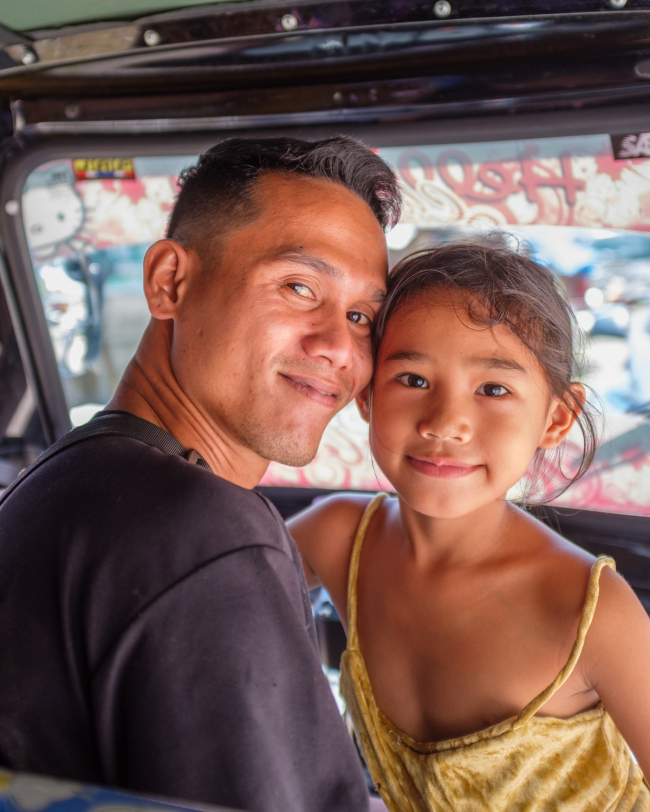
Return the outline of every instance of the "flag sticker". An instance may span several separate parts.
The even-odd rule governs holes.
[[[135,179],[135,171],[133,159],[115,158],[87,158],[73,160],[73,167],[76,180],[99,179]]]
[[[650,132],[643,132],[624,135],[611,135],[612,148],[615,160],[623,160],[633,158],[650,158]]]

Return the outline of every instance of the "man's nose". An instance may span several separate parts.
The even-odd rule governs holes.
[[[467,443],[471,436],[471,420],[468,411],[468,405],[463,398],[441,388],[432,390],[431,396],[427,399],[426,410],[418,425],[418,432],[424,438],[461,443]]]
[[[355,359],[355,353],[358,354],[358,344],[350,329],[350,324],[347,319],[347,314],[336,311],[330,311],[320,315],[317,319],[310,322],[301,343],[306,354],[313,358],[325,358],[336,368],[344,370],[352,370]],[[370,356],[370,344],[368,340],[368,356]]]

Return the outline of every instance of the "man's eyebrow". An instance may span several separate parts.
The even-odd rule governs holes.
[[[283,261],[302,266],[306,266],[319,273],[334,279],[341,280],[345,275],[341,269],[314,255],[297,250],[289,250],[279,253],[273,257],[272,261]],[[374,285],[368,285],[368,296],[374,303],[383,304],[386,294],[384,290]]]
[[[272,261],[283,261],[302,266],[306,266],[319,273],[335,279],[341,279],[344,275],[342,270],[322,259],[312,254],[296,250],[290,250],[279,253],[273,257]]]
[[[399,362],[403,361],[412,362],[425,362],[431,360],[430,356],[416,351],[401,350],[392,353],[385,358],[383,362]]]
[[[528,374],[526,369],[512,360],[495,356],[481,357],[477,357],[468,358],[468,363],[489,369],[505,371],[510,371],[526,375]]]

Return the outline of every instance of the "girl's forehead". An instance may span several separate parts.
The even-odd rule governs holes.
[[[396,352],[415,352],[433,357],[439,355],[451,362],[455,349],[460,352],[473,351],[480,352],[481,356],[493,354],[497,357],[513,357],[522,367],[538,369],[539,363],[534,355],[518,337],[503,323],[492,325],[483,321],[482,316],[488,317],[487,310],[464,292],[454,292],[443,289],[428,292],[403,303],[389,318],[380,348],[379,358],[380,362]]]
[[[486,307],[463,291],[456,292],[445,289],[435,289],[411,297],[400,305],[389,317],[384,336],[384,341],[389,335],[393,339],[399,339],[401,335],[422,334],[438,329],[443,323],[447,328],[452,327],[459,333],[466,331],[473,334],[502,333],[513,335],[507,326],[500,324],[493,327],[488,323],[488,313]]]

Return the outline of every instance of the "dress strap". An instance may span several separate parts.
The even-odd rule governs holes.
[[[593,564],[590,577],[584,606],[578,628],[576,639],[568,660],[555,679],[548,687],[527,705],[517,718],[513,725],[515,729],[524,725],[554,694],[566,681],[573,672],[582,652],[586,636],[592,622],[596,609],[599,593],[599,580],[601,572],[606,566],[616,571],[615,561],[609,556],[599,556]]]
[[[357,586],[360,556],[368,527],[372,519],[388,494],[383,492],[376,495],[367,506],[362,516],[355,535],[350,563],[348,579],[348,596],[347,603],[348,625],[348,649],[358,649],[357,622]]]

